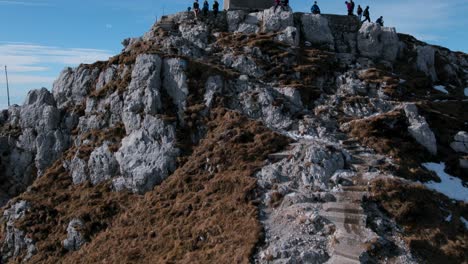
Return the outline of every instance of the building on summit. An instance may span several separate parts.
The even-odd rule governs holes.
[[[227,10],[262,10],[270,8],[272,5],[273,0],[254,0],[256,1],[248,0],[224,0],[224,9]]]

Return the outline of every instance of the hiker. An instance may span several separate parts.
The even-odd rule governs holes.
[[[355,4],[353,0],[350,0],[351,10],[351,15],[354,15]]]
[[[369,8],[369,6],[367,6],[364,11],[363,13],[364,19],[365,17],[364,21],[361,22],[367,22],[365,21],[371,22]]]
[[[207,0],[205,0],[203,4],[203,9],[202,7],[203,15],[206,16],[208,15],[209,8],[209,4]]]
[[[383,27],[384,25],[383,16],[381,16],[381,17],[377,19],[376,23],[381,26]]]
[[[321,14],[321,12],[319,7],[316,0],[314,3],[314,4],[311,9],[312,14]]]
[[[347,9],[348,12],[348,16],[352,16],[353,15],[352,12],[352,6],[350,2],[346,1],[345,2]]]
[[[362,7],[359,5],[358,4],[357,14],[359,18],[359,21],[361,21],[362,17],[363,11]]]
[[[195,15],[196,20],[198,18],[199,10],[200,12],[198,0],[195,0],[193,4],[193,11]]]
[[[192,8],[190,6],[187,8],[187,12],[190,13]]]
[[[282,10],[285,10],[282,3],[282,0],[275,0],[275,5],[274,12],[276,12],[278,6],[280,6]]]
[[[219,11],[219,4],[217,0],[215,0],[213,6],[213,12],[215,17],[217,17],[217,15]]]
[[[283,6],[287,8],[289,7],[289,0],[281,0]]]

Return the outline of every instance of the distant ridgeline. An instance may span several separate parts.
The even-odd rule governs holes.
[[[248,0],[225,0],[224,3],[224,9],[227,10],[240,10],[238,9],[247,10],[261,10],[270,8],[272,5],[273,1],[269,0],[254,0],[256,1]]]

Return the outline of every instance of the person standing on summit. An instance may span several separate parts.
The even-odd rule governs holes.
[[[314,4],[311,9],[312,14],[321,14],[321,11],[317,3],[317,1],[315,1]]]
[[[365,17],[364,21],[361,22],[367,22],[365,21],[371,22],[369,8],[369,6],[367,6],[364,11],[363,13],[364,19]]]
[[[352,16],[353,15],[352,12],[352,6],[350,2],[346,1],[345,2],[347,8],[348,16]]]
[[[279,5],[283,11],[284,10],[285,10],[283,5],[282,0],[275,0],[275,6],[274,11],[275,13],[278,7]]]
[[[195,15],[196,20],[198,18],[199,10],[200,12],[198,0],[195,0],[193,4],[193,11]]]
[[[215,17],[217,17],[217,15],[219,11],[219,4],[217,0],[215,0],[213,6],[213,12]]]
[[[351,15],[354,15],[355,4],[353,0],[350,0],[351,10]]]
[[[357,12],[358,18],[359,16],[359,21],[363,20],[362,19],[363,10],[361,6],[359,5],[358,4]]]
[[[205,0],[203,4],[203,9],[202,7],[203,15],[206,17],[208,14],[209,8],[209,4],[207,0]]]

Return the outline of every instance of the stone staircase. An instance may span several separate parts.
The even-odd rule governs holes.
[[[156,24],[156,30],[161,29],[164,31],[168,32],[172,32],[176,31],[175,28],[175,24],[174,20],[170,17],[166,16],[162,16],[160,21]]]
[[[333,223],[336,227],[334,249],[331,257],[327,263],[334,264],[361,263],[360,258],[367,250],[369,242],[378,236],[366,227],[366,215],[362,206],[363,199],[367,196],[368,192],[367,182],[363,176],[367,172],[371,171],[375,161],[369,154],[371,154],[369,150],[360,146],[358,142],[354,140],[343,140],[342,145],[351,153],[351,164],[356,172],[356,176],[352,180],[353,186],[342,186],[337,190],[332,192],[336,199],[336,202],[330,202],[323,204],[322,210],[319,214]]]

